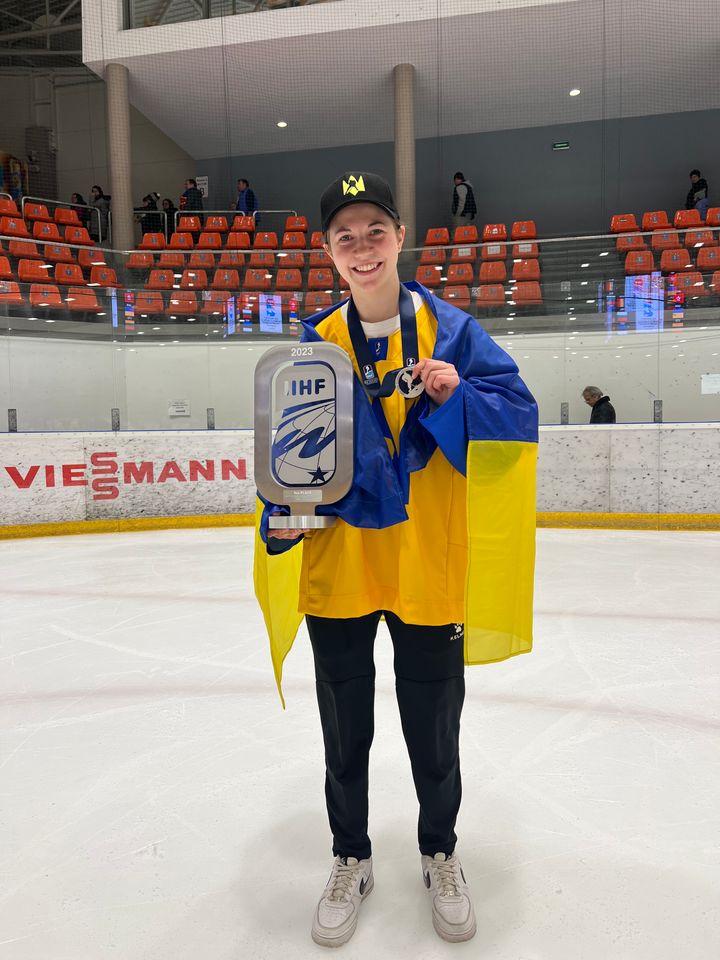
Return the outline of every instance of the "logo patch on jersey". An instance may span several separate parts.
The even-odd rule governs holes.
[[[384,338],[370,338],[368,341],[368,345],[375,360],[387,360],[388,344],[388,337]]]
[[[343,180],[343,196],[349,194],[355,197],[358,193],[365,192],[364,178],[361,175],[358,179],[352,174],[347,181]]]

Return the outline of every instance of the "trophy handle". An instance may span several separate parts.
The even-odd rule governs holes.
[[[337,519],[333,516],[314,515],[300,515],[296,514],[284,515],[269,515],[268,522],[269,529],[288,529],[297,528],[316,529],[329,528],[334,526]]]

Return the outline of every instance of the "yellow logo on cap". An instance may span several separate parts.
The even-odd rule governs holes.
[[[351,174],[348,181],[343,180],[343,195],[350,194],[355,197],[358,193],[365,192],[365,187],[362,174],[359,179],[352,175]]]

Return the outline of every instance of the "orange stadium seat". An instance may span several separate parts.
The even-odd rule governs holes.
[[[243,289],[251,291],[266,291],[271,289],[271,278],[265,269],[256,269],[250,268],[245,271],[243,282]]]
[[[474,262],[477,256],[477,246],[465,246],[455,247],[451,250],[450,261],[453,263]],[[468,229],[463,227],[458,229]]]
[[[17,271],[19,280],[23,282],[47,282],[49,279],[50,266],[37,260],[27,259],[22,259],[18,262]]]
[[[172,269],[163,268],[161,269],[152,269],[145,284],[146,289],[172,289],[173,287],[175,278]]]
[[[260,232],[256,232],[253,245],[255,249],[266,250],[276,250],[278,247],[277,233],[270,231],[262,231]]]
[[[448,245],[450,242],[449,232],[447,228],[429,228],[426,233],[424,243],[425,246],[441,246]]]
[[[666,211],[651,211],[643,214],[642,223],[642,231],[650,231],[668,229],[670,226]]]
[[[87,228],[75,226],[66,226],[64,233],[64,238],[65,242],[77,245],[93,245],[94,241],[90,237]]]
[[[245,257],[244,253],[236,251],[226,251],[221,253],[218,265],[219,267],[232,268],[237,268],[245,265]]]
[[[34,202],[29,202],[25,204],[23,215],[26,221],[52,221],[52,218],[49,213],[46,205]]]
[[[678,232],[674,230],[662,230],[653,233],[651,239],[651,249],[654,251],[659,251],[671,249],[675,249],[681,246],[681,243]]]
[[[302,276],[300,270],[283,268],[278,270],[276,281],[276,289],[281,290],[298,290],[302,288]]]
[[[314,250],[309,253],[308,266],[311,268],[333,268],[333,262],[329,255],[323,250]]]
[[[180,282],[180,289],[191,289],[198,290],[207,289],[208,283],[207,274],[205,270],[199,269],[186,269],[183,272]]]
[[[59,207],[55,209],[54,216],[54,220],[59,225],[68,226],[82,226],[78,213],[73,209]],[[97,222],[97,218],[91,218],[90,223]]]
[[[221,268],[216,269],[214,274],[211,286],[213,290],[223,290],[225,289],[240,290],[240,280],[238,270],[230,268]]]
[[[697,268],[699,271],[708,272],[720,269],[720,247],[703,247],[698,251],[697,258]]]
[[[525,220],[523,221],[516,221],[512,224],[511,237],[512,241],[534,240],[537,236],[536,224],[534,220]]]
[[[308,222],[306,216],[291,216],[293,215],[287,217],[285,225],[285,231],[288,232],[298,231],[306,234],[308,230]]]
[[[15,277],[11,268],[9,259],[5,256],[0,256],[0,280],[11,280]],[[24,261],[27,262],[34,262],[32,261]]]
[[[248,232],[231,232],[228,236],[226,244],[226,250],[249,250],[251,246],[250,236]]]
[[[520,260],[513,263],[512,279],[520,281],[538,281],[540,278],[540,266],[538,260],[532,259],[530,260]]]
[[[215,253],[205,250],[196,250],[190,254],[188,262],[188,267],[193,268],[197,268],[209,270],[214,269],[216,264]]]
[[[159,315],[164,313],[165,307],[162,293],[154,290],[145,290],[136,292],[135,305],[135,310],[136,314],[145,315]]]
[[[461,309],[468,310],[470,305],[470,287],[463,285],[456,285],[452,286],[448,285],[442,289],[441,294],[442,298],[452,303]],[[464,227],[459,229],[468,229]]]
[[[44,220],[36,220],[33,224],[33,237],[37,240],[62,240],[56,223],[49,223]]]
[[[177,269],[181,270],[185,268],[185,254],[178,252],[171,252],[165,251],[160,254],[156,265],[160,268]]]
[[[4,216],[15,217],[19,216],[19,212],[15,201],[6,197],[0,197],[0,217],[6,217]]]
[[[535,281],[520,281],[511,288],[512,292],[512,298],[517,306],[540,305],[544,302],[539,282]]]
[[[709,286],[716,294],[720,294],[720,270],[714,272]]]
[[[639,234],[624,234],[617,237],[616,248],[620,254],[638,250],[645,250],[646,246],[644,238]]]
[[[465,225],[456,227],[453,234],[453,244],[473,244],[478,242],[478,233],[476,225]]]
[[[474,267],[469,263],[454,263],[449,266],[447,276],[447,282],[449,286],[466,285],[472,285],[474,278]]]
[[[421,251],[420,264],[425,265],[443,265],[446,260],[446,252],[444,249],[436,248],[428,248]]]
[[[304,312],[308,313],[315,313],[323,311],[332,305],[333,299],[331,294],[323,291],[315,291],[306,293],[304,304]]]
[[[44,255],[39,251],[37,245],[34,241],[26,240],[10,240],[8,246],[8,253],[15,258],[25,258],[44,259]]]
[[[13,281],[0,281],[0,304],[11,305],[22,305],[24,302],[18,283]]]
[[[193,239],[191,233],[178,231],[172,234],[170,239],[169,246],[170,250],[185,250],[190,251],[193,247]],[[163,237],[162,233],[157,236]]]
[[[245,232],[252,233],[255,229],[255,222],[252,216],[246,215],[236,215],[231,226],[231,232]]]
[[[505,224],[501,223],[497,223],[493,224],[486,224],[483,229],[482,240],[484,242],[505,241],[507,238],[507,228]]]
[[[65,304],[61,297],[59,289],[56,285],[45,283],[35,283],[30,286],[29,301],[32,307],[47,307],[57,309],[65,309]]]
[[[182,232],[199,233],[202,228],[200,217],[197,215],[181,215],[178,219],[177,225],[175,227],[175,232]]]
[[[284,254],[279,254],[279,264],[286,269],[296,269],[303,270],[306,262],[304,253],[297,251],[292,251]],[[313,257],[324,256],[324,251],[314,251],[310,256],[310,266],[313,266]],[[332,265],[332,261],[328,260],[314,264],[318,266]]]
[[[228,301],[233,299],[233,295],[229,290],[221,289],[214,289],[210,291],[206,291],[203,295],[203,304],[201,313],[206,314],[224,314],[227,309]]]
[[[101,250],[95,250],[91,248],[83,248],[78,251],[77,261],[81,267],[89,269],[96,265],[102,266],[106,264],[105,255]]]
[[[197,248],[201,250],[221,250],[223,245],[220,232],[213,232],[207,231],[201,233],[197,242]]]
[[[30,234],[25,223],[24,219],[17,216],[4,216],[0,218],[0,235],[8,236],[14,238],[30,238]]]
[[[478,288],[478,292],[476,302],[478,307],[487,308],[492,308],[505,305],[505,299],[504,289],[501,284],[491,284],[487,285],[482,285]]]
[[[718,234],[708,229],[700,230],[688,230],[685,235],[685,244],[686,248],[691,249],[697,247],[712,246],[716,246],[718,242]]]
[[[67,291],[66,301],[70,311],[99,312],[100,308],[95,291],[84,286],[80,287],[72,286]]]
[[[171,315],[189,315],[197,312],[198,307],[196,294],[194,290],[183,289],[179,290],[173,290],[169,297],[166,312]]]
[[[512,248],[512,254],[513,259],[537,259],[539,256],[539,248],[537,243],[533,242],[520,242],[514,244]]]
[[[660,270],[664,273],[672,273],[692,269],[692,265],[688,251],[683,248],[664,250],[661,256]]]
[[[75,264],[75,258],[71,249],[63,244],[46,244],[43,249],[44,251],[44,258],[56,263],[66,263]]]
[[[205,221],[205,230],[211,232],[228,233],[228,221],[226,217],[222,215],[208,215]]]
[[[489,284],[494,285],[504,283],[507,277],[506,267],[504,261],[487,261],[480,264],[479,280],[481,284]]]
[[[481,260],[504,260],[507,256],[507,246],[504,244],[494,244],[485,245],[481,247]]]
[[[705,221],[707,227],[720,227],[720,207],[712,207],[707,210]]]
[[[116,271],[108,266],[100,266],[96,265],[91,268],[89,286],[95,286],[119,288],[123,285],[118,282]]]
[[[654,258],[652,252],[648,250],[642,251],[632,251],[627,254],[625,261],[625,273],[629,275],[635,275],[648,274],[654,271],[655,266]]]
[[[311,235],[311,243],[310,245],[312,249],[321,249],[324,244],[322,231],[314,231]]]
[[[163,250],[166,246],[166,239],[164,234],[159,232],[152,232],[144,234],[138,248],[142,250]]]
[[[308,275],[307,290],[331,290],[334,285],[333,271],[326,268],[311,269]]]
[[[275,254],[267,251],[261,251],[257,252],[254,252],[250,255],[249,266],[258,269],[264,268],[270,270],[275,267]]]
[[[699,210],[695,209],[687,210],[677,210],[674,215],[673,224],[676,229],[689,229],[702,226],[703,221]]]
[[[306,245],[306,238],[305,233],[298,231],[289,231],[284,233],[282,241],[282,249],[293,250],[305,249]]]
[[[626,233],[637,232],[640,230],[634,213],[627,213],[625,214],[616,214],[611,217],[610,230],[611,233]]]
[[[128,257],[126,264],[126,268],[133,270],[150,270],[154,265],[154,254],[147,252],[143,252],[133,251]]]
[[[709,294],[705,287],[701,273],[696,271],[689,271],[679,275],[676,279],[675,285],[677,290],[681,290],[685,293],[686,297],[699,298],[708,296]]]
[[[442,269],[440,265],[421,265],[416,268],[415,280],[427,287],[434,288],[440,286]]]
[[[75,263],[66,263],[62,262],[56,264],[54,274],[55,282],[64,285],[84,285],[85,281],[81,267]]]

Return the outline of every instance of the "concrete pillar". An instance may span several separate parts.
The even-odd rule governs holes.
[[[130,110],[128,91],[128,68],[121,63],[108,63],[105,69],[106,101],[106,132],[108,163],[110,182],[108,191],[111,195],[111,238],[113,249],[131,249],[134,245],[133,207],[131,165]],[[104,236],[102,246],[108,243]]]
[[[395,65],[393,72],[394,94],[395,169],[395,197],[401,218],[406,226],[405,248],[416,247],[416,183],[415,150],[415,112],[414,108],[415,90],[415,66],[408,63]]]

